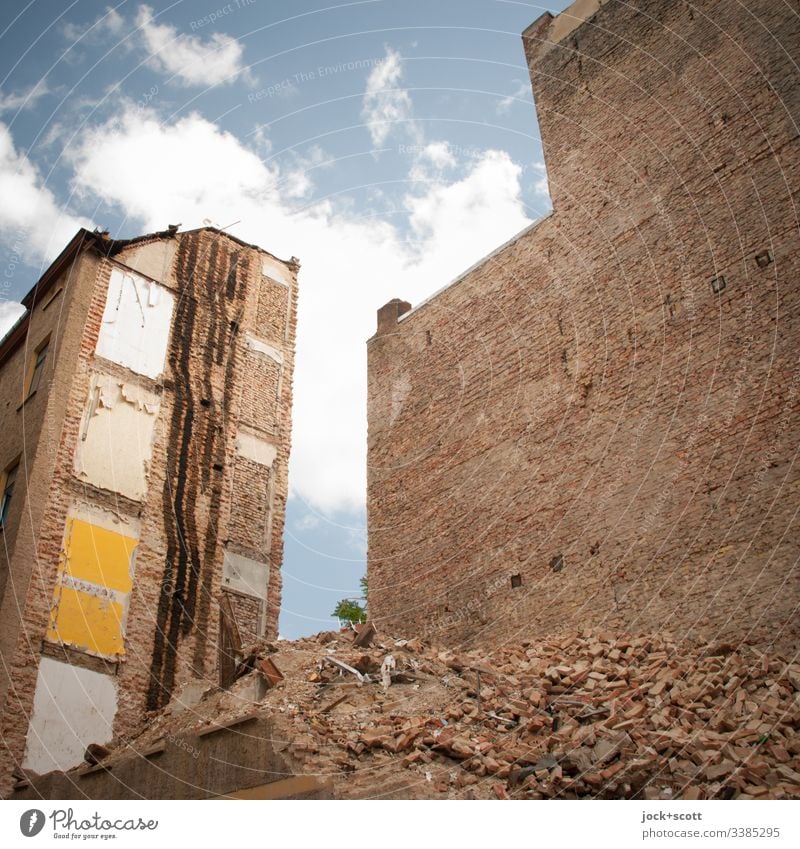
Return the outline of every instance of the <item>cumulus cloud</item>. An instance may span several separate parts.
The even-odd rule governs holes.
[[[43,97],[52,93],[45,78],[42,78],[33,85],[23,90],[17,92],[13,92],[5,95],[0,92],[0,114],[7,112],[16,112],[34,108],[37,102]]]
[[[437,185],[406,199],[403,207],[411,226],[401,230],[378,218],[349,217],[328,200],[297,211],[285,191],[297,178],[291,161],[281,167],[262,162],[253,149],[196,114],[165,124],[132,109],[112,121],[85,133],[72,160],[75,169],[74,188],[87,196],[116,206],[126,215],[136,219],[143,230],[161,229],[168,221],[182,221],[185,228],[202,225],[204,218],[223,223],[241,219],[231,232],[282,257],[300,256],[300,298],[290,479],[292,493],[324,513],[363,508],[366,479],[366,339],[375,332],[376,309],[394,296],[418,302],[529,223],[520,195],[519,168],[505,153],[490,151],[476,158],[456,182]],[[443,149],[434,148],[429,153],[443,165],[448,161]],[[320,161],[320,153],[311,152],[311,161]]]
[[[368,78],[362,106],[362,118],[367,126],[374,147],[381,147],[393,130],[400,129],[407,134],[418,137],[419,131],[412,118],[413,110],[411,98],[407,90],[399,86],[403,76],[402,56],[396,51],[388,47],[385,58],[374,67]]]
[[[409,173],[409,178],[412,182],[427,184],[431,181],[443,179],[445,174],[455,168],[460,162],[448,143],[443,141],[436,141],[427,144],[416,146],[413,161]],[[477,149],[472,153],[478,153]]]
[[[15,251],[22,261],[29,264],[54,258],[81,226],[92,227],[89,221],[75,216],[64,210],[26,155],[15,148],[11,135],[6,126],[0,123],[0,234],[5,242],[14,246]]]
[[[513,105],[520,102],[532,104],[532,98],[530,81],[526,80],[525,81],[515,80],[517,85],[513,93],[501,99],[496,106],[496,110],[498,114],[508,113]]]
[[[215,33],[206,39],[199,36],[180,33],[172,25],[156,22],[151,6],[141,5],[136,16],[136,24],[150,53],[148,64],[155,69],[169,74],[179,83],[189,86],[212,86],[230,83],[247,72],[243,62],[244,48],[238,40],[224,33]]]
[[[234,136],[194,113],[170,124],[162,124],[154,115],[130,105],[107,123],[88,129],[67,155],[74,168],[73,186],[78,193],[116,203],[131,216],[160,228],[166,219],[181,221],[182,210],[195,214],[197,221],[207,218],[222,221],[244,203],[249,206],[255,198],[262,198],[272,206],[278,203],[277,172],[264,165],[258,155],[240,143]]]
[[[25,312],[24,306],[20,303],[12,301],[0,301],[0,339],[4,338],[8,332]]]
[[[492,216],[499,215],[506,221],[513,221],[517,217],[518,230],[525,225],[526,217],[516,215],[522,208],[519,178],[523,170],[503,151],[487,150],[477,161],[473,168],[464,178],[452,183],[432,185],[424,194],[407,198],[406,203],[411,227],[420,238],[435,239],[440,243],[461,247],[456,236],[472,226],[483,211],[491,210]]]
[[[429,161],[433,166],[439,169],[443,169],[453,167],[458,163],[448,143],[439,141],[430,143],[426,145],[421,154],[421,159]]]
[[[64,38],[72,44],[82,43],[87,44],[93,44],[97,43],[107,36],[121,37],[127,30],[125,19],[114,7],[107,7],[103,14],[90,25],[77,24],[72,22],[63,23],[62,30]]]
[[[536,194],[549,199],[549,186],[545,164],[542,162],[534,162],[531,166],[534,175],[533,184],[533,189]]]

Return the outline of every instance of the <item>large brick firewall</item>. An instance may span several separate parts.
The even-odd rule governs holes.
[[[800,187],[800,85],[791,57],[800,53],[800,23],[780,4],[642,0],[624,3],[611,1],[556,43],[547,40],[564,22],[544,16],[524,34],[555,211],[438,295],[396,321],[383,322],[369,344],[369,580],[371,613],[384,628],[471,643],[523,638],[588,625],[757,641],[787,647],[796,645],[800,596],[797,445],[800,434],[800,304],[797,200]]]

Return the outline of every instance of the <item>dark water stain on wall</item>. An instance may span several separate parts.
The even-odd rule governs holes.
[[[236,338],[231,329],[243,313],[249,262],[216,237],[201,233],[184,235],[176,259],[176,279],[180,291],[170,343],[170,363],[175,386],[174,403],[167,438],[167,467],[162,499],[166,541],[166,561],[157,611],[157,622],[147,703],[148,710],[161,708],[169,701],[174,686],[178,653],[182,641],[194,635],[195,643],[192,664],[197,675],[204,673],[217,531],[224,476],[214,466],[224,466],[231,394],[236,383]],[[208,503],[207,516],[198,516],[199,506]],[[222,387],[221,397],[215,397],[214,387]]]

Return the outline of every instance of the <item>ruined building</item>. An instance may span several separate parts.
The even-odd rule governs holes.
[[[220,664],[220,604],[235,616],[242,640],[276,636],[290,434],[298,267],[212,227],[181,233],[174,228],[122,242],[81,229],[25,298],[26,314],[0,344],[0,459],[3,488],[0,537],[1,770],[4,783],[15,766],[39,773],[80,763],[87,743],[102,743],[140,728],[147,711],[163,707],[180,687],[197,679],[214,682]]]
[[[368,495],[370,609],[379,628],[435,637],[448,644],[493,644],[586,626],[770,644],[796,651],[799,627],[800,477],[796,453],[800,438],[800,240],[798,230],[800,187],[800,87],[794,57],[800,56],[800,19],[785,4],[756,0],[743,4],[717,0],[580,0],[559,16],[543,15],[522,34],[541,130],[553,211],[416,308],[398,299],[382,307],[369,348],[369,472]]]

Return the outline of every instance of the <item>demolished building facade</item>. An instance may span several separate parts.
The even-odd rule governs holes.
[[[798,17],[765,0],[750,3],[580,0],[557,18],[545,13],[524,34],[554,211],[416,308],[398,299],[379,310],[377,334],[369,341],[369,467],[368,500],[370,612],[378,627],[464,645],[496,644],[586,626],[696,638],[733,638],[767,646],[796,647],[800,598],[797,447],[800,434],[800,317],[798,216],[800,95],[792,56],[800,51]]]
[[[69,768],[83,760],[85,746],[137,731],[151,711],[161,708],[189,681],[214,682],[220,663],[220,602],[234,615],[243,640],[276,637],[281,585],[282,538],[287,487],[297,295],[297,260],[283,261],[214,227],[185,232],[174,228],[123,242],[81,229],[22,302],[28,311],[0,344],[0,395],[3,399],[0,457],[4,469],[0,561],[0,649],[4,661],[0,687],[2,733],[1,770],[5,787],[15,767],[36,773]]]

